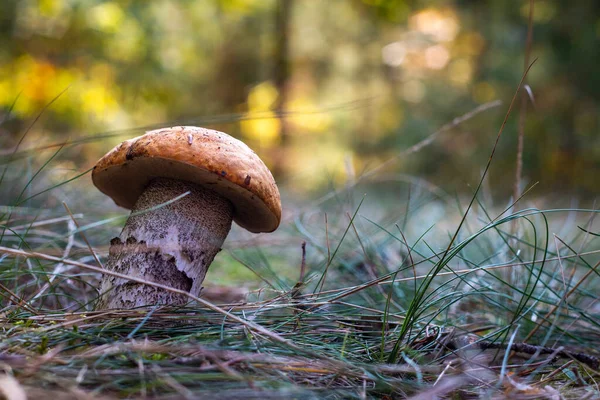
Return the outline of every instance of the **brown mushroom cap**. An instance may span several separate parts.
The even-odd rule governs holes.
[[[168,178],[192,182],[211,189],[228,199],[233,204],[234,212],[233,219],[240,226],[252,232],[272,232],[278,227],[281,217],[281,205],[279,192],[272,175],[260,158],[244,143],[222,132],[192,126],[179,126],[150,131],[143,135],[123,142],[101,158],[93,169],[92,178],[94,184],[99,190],[113,199],[117,205],[128,209],[132,208],[150,180],[159,177]]]

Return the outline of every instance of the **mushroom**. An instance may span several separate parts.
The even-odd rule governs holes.
[[[108,270],[177,288],[199,297],[207,270],[223,243],[231,227],[232,220],[250,232],[272,232],[279,226],[281,215],[281,203],[278,189],[271,173],[255,152],[242,142],[222,132],[190,126],[180,126],[149,131],[144,135],[123,142],[99,160],[92,172],[93,183],[99,190],[113,199],[116,204],[132,211],[119,237],[112,239],[106,266]],[[187,297],[153,287],[104,274],[100,289],[101,296],[96,309],[127,308],[159,304],[183,305],[188,301]]]

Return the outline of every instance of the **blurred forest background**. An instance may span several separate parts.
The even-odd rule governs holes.
[[[43,109],[19,150],[90,138],[53,162],[71,176],[87,169],[112,146],[148,127],[191,124],[223,130],[247,142],[266,162],[291,194],[310,194],[342,185],[424,139],[445,124],[479,106],[498,99],[503,103],[438,136],[432,144],[387,166],[383,172],[421,177],[451,193],[471,193],[481,174],[511,98],[523,72],[530,1],[464,0],[155,0],[151,1],[51,0],[1,0],[0,5],[0,156],[6,158]],[[600,170],[600,73],[600,1],[539,0],[535,2],[531,59],[538,58],[527,79],[534,101],[529,104],[525,127],[524,186],[540,181],[532,196],[590,199],[597,193]],[[501,140],[490,177],[491,191],[505,202],[512,196],[519,120],[517,106]]]

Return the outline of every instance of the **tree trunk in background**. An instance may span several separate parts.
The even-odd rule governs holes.
[[[291,19],[292,14],[293,0],[281,0],[277,2],[275,27],[276,47],[275,47],[273,76],[274,84],[278,91],[278,98],[274,109],[279,113],[281,128],[280,134],[281,138],[280,146],[273,155],[273,165],[271,169],[275,177],[281,176],[285,166],[283,165],[289,144],[289,126],[285,115],[288,99],[289,101],[290,53]]]

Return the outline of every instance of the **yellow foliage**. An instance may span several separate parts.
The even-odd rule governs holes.
[[[250,92],[247,100],[248,104],[248,108],[251,112],[262,111],[267,110],[272,107],[277,99],[278,95],[277,89],[270,81],[266,81],[254,87]]]
[[[105,2],[92,7],[88,12],[88,23],[93,27],[104,32],[110,33],[117,32],[122,24],[125,17],[124,12],[120,5],[115,2]]]
[[[289,102],[287,108],[292,113],[286,117],[297,129],[297,133],[301,134],[308,133],[321,133],[326,131],[331,126],[332,120],[331,115],[327,112],[323,112],[313,105],[309,97],[296,97]]]
[[[281,123],[278,117],[272,112],[260,113],[260,117],[251,117],[248,119],[241,121],[241,126],[242,132],[247,138],[252,139],[258,142],[261,148],[269,148],[274,146],[279,143],[281,127]]]
[[[257,141],[261,147],[269,148],[275,145],[279,142],[281,129],[281,123],[278,117],[273,112],[269,110],[274,104],[278,96],[278,91],[272,83],[267,81],[260,84],[251,89],[247,99],[249,113],[245,117],[240,124],[243,135],[248,138]]]
[[[58,15],[62,11],[65,6],[65,0],[38,0],[38,6],[39,14],[46,17],[53,17]]]
[[[236,12],[242,14],[250,14],[253,12],[265,9],[269,9],[273,7],[272,2],[265,0],[222,0],[221,4],[224,10],[228,12]]]
[[[0,106],[9,106],[17,99],[14,105],[13,112],[22,117],[28,117],[36,113],[61,92],[68,89],[52,106],[52,110],[56,112],[63,112],[74,110],[85,118],[101,118],[109,121],[114,118],[119,110],[117,98],[119,94],[118,89],[114,84],[114,74],[112,68],[107,64],[97,64],[90,69],[87,76],[77,69],[60,68],[44,60],[38,60],[28,55],[24,55],[16,60],[13,64],[0,67]]]

